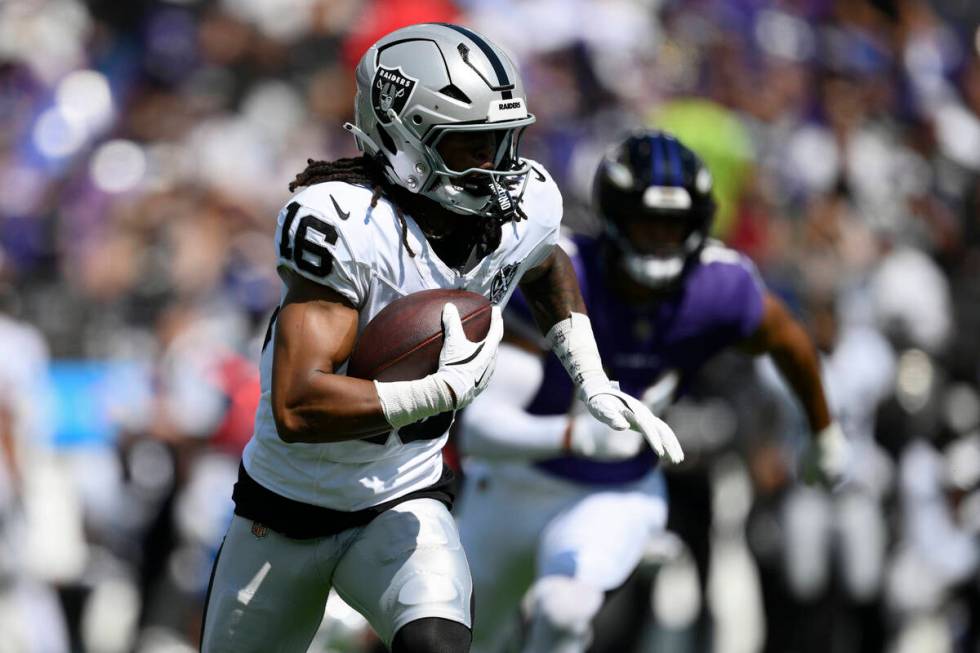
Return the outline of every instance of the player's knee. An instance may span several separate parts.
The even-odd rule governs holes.
[[[440,618],[430,617],[413,621],[400,628],[396,634],[392,644],[392,653],[466,653],[470,650],[471,636],[471,630],[462,623]]]
[[[535,582],[529,593],[530,608],[532,621],[542,621],[553,631],[578,636],[582,636],[589,632],[592,620],[598,612],[602,604],[604,596],[602,590],[576,579],[562,576],[547,576]]]

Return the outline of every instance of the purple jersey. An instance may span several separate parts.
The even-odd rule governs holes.
[[[665,300],[643,306],[631,306],[615,295],[606,282],[599,241],[577,236],[569,254],[575,267],[603,362],[610,378],[619,381],[622,390],[637,397],[666,373],[676,371],[680,378],[678,393],[682,393],[700,368],[719,351],[748,337],[757,329],[762,319],[763,287],[754,266],[748,258],[719,244],[711,243],[703,250],[692,268],[687,271],[680,289]],[[638,457],[624,461],[606,462],[568,456],[537,462],[538,467],[556,475],[585,483],[622,483],[638,479],[648,472],[655,460],[653,451],[646,448]],[[527,410],[532,414],[551,415],[568,413],[574,400],[574,386],[557,357],[550,353],[546,359],[543,383]],[[510,305],[519,313],[528,311],[523,298],[516,295]]]

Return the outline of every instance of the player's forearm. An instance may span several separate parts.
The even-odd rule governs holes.
[[[820,375],[818,354],[810,338],[801,326],[795,322],[786,328],[778,341],[774,343],[769,352],[783,377],[790,386],[805,410],[809,424],[813,433],[817,433],[830,424],[831,418]]]
[[[578,388],[587,396],[598,387],[606,387],[609,382],[603,370],[598,350],[581,294],[577,276],[571,260],[563,250],[556,246],[550,256],[541,264],[529,272],[521,282],[521,289],[527,299],[537,324],[548,340],[552,350],[558,357]]]
[[[372,381],[313,371],[300,387],[286,388],[279,392],[273,387],[272,401],[274,417],[280,438],[289,443],[326,443],[358,439],[392,430],[384,415],[375,385]]]
[[[567,254],[556,245],[551,255],[541,264],[527,273],[520,283],[520,287],[526,298],[538,327],[543,334],[547,334],[555,324],[569,317],[573,312],[585,314],[586,310],[573,264]]]
[[[511,406],[482,398],[464,411],[462,420],[464,454],[488,459],[507,460],[535,460],[553,457],[564,453],[565,436],[569,425],[568,417],[564,415],[538,416],[529,414],[519,407]]]

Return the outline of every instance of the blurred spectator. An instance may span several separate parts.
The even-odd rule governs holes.
[[[42,337],[34,327],[14,319],[9,313],[13,297],[0,259],[0,562],[0,628],[5,634],[4,650],[44,653],[69,652],[67,627],[53,586],[79,573],[81,562],[79,516],[69,489],[60,481],[45,422],[48,351]]]
[[[835,290],[811,286],[805,301],[807,322],[822,356],[823,378],[832,412],[854,446],[844,490],[832,494],[812,486],[788,485],[791,470],[775,471],[797,455],[766,460],[773,452],[763,448],[753,453],[755,480],[762,496],[749,525],[749,541],[758,562],[768,625],[766,651],[884,650],[886,643],[882,591],[888,551],[886,501],[894,476],[893,463],[875,440],[877,408],[893,391],[896,363],[891,344],[871,325],[849,322],[841,318],[846,304]],[[762,364],[761,377],[781,395],[789,432],[799,431],[803,418],[798,408],[787,401],[791,395],[769,364]],[[781,483],[770,482],[774,473]]]

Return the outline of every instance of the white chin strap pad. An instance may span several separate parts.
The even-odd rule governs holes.
[[[666,258],[651,256],[628,255],[624,256],[624,269],[633,280],[642,285],[654,288],[658,288],[668,285],[676,280],[682,273],[685,261],[681,255]]]

